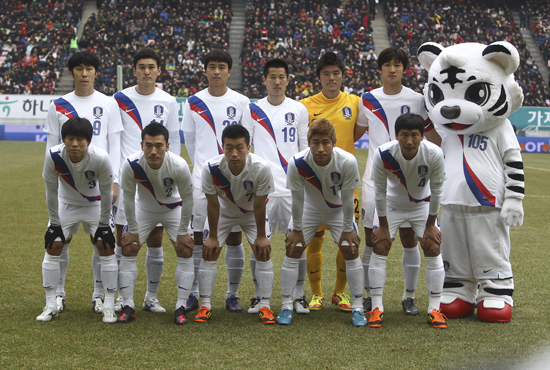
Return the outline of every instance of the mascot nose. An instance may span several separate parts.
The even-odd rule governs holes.
[[[455,105],[455,106],[448,107],[450,106],[443,106],[440,110],[442,116],[447,119],[454,119],[459,117],[461,112],[461,111],[460,107]]]

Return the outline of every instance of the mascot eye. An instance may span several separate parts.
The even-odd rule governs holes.
[[[490,84],[484,82],[480,82],[472,85],[468,88],[465,94],[465,99],[474,103],[478,105],[482,106],[489,100],[490,96]]]
[[[444,100],[444,95],[441,89],[436,85],[432,83],[429,87],[428,94],[430,103],[434,106],[440,102]]]

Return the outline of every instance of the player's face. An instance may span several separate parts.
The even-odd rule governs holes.
[[[382,79],[384,85],[397,85],[397,84],[401,85],[401,81],[403,76],[404,70],[403,64],[395,58],[390,61],[382,65],[381,69],[381,73]]]
[[[70,159],[73,163],[77,163],[81,161],[86,155],[89,144],[86,138],[72,135],[67,135],[63,141]]]
[[[152,169],[159,169],[162,165],[164,161],[165,155],[169,148],[169,143],[167,143],[164,136],[162,135],[155,136],[145,135],[143,140],[141,143],[141,147],[143,151],[148,164]]]
[[[284,95],[289,81],[284,68],[270,68],[268,72],[267,77],[263,77],[263,81],[266,87],[268,92],[268,96],[278,97]]]
[[[70,73],[75,83],[75,91],[77,95],[82,96],[90,95],[93,90],[94,83],[97,73],[94,67],[92,66],[82,64],[74,67]]]
[[[418,151],[418,149],[423,138],[423,136],[419,129],[411,130],[401,129],[398,134],[397,137],[402,154],[405,159],[409,160],[414,158]]]
[[[325,66],[321,69],[319,79],[322,86],[322,91],[325,96],[329,98],[333,98],[338,96],[341,88],[343,77],[343,72],[338,66],[334,65]]]
[[[227,81],[230,75],[230,71],[226,62],[222,62],[210,61],[206,68],[206,73],[209,84],[209,86],[216,87],[221,87],[226,86]]]
[[[151,58],[147,58],[143,59],[140,59],[137,64],[133,69],[134,76],[137,78],[139,85],[147,86],[154,85],[158,76],[160,75],[161,71],[155,60]]]
[[[326,135],[314,135],[310,138],[309,145],[312,155],[315,163],[320,166],[324,166],[330,163],[332,157],[333,149],[336,143],[330,136]]]
[[[250,149],[250,145],[247,145],[244,137],[236,139],[224,138],[223,148],[226,161],[227,160],[229,168],[234,175],[238,175],[242,170],[245,166],[247,157]]]

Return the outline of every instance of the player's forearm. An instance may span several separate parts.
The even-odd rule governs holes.
[[[169,140],[170,146],[169,150],[173,153],[179,156],[181,155],[181,141],[179,131],[179,130],[169,131]]]
[[[181,217],[178,235],[184,235],[188,233],[188,227],[191,217],[194,202],[193,199],[192,193],[187,195],[183,195],[180,193],[181,199],[182,197]]]
[[[100,213],[99,226],[108,226],[111,211],[112,197],[112,183],[106,183],[99,186],[101,198],[100,203],[101,210]]]
[[[51,134],[47,134],[47,141],[46,152],[48,152],[52,147],[57,145],[59,142],[59,138],[57,135]]]
[[[387,201],[386,196],[387,186],[387,182],[375,182],[374,186],[375,194],[375,202],[376,210],[379,216],[381,216],[385,217],[387,212],[386,207],[386,203]]]
[[[55,183],[51,182],[45,182],[46,190],[46,199],[49,217],[51,226],[52,225],[60,226],[60,220],[58,210],[58,184],[56,181]]]
[[[354,189],[350,189],[348,190],[341,190],[342,203],[342,207],[344,216],[344,227],[343,232],[349,232],[353,231],[354,209]]]
[[[113,182],[118,183],[119,174],[121,159],[120,133],[120,130],[119,132],[108,134],[109,150],[109,154],[111,161],[112,170],[113,176]]]
[[[437,145],[437,146],[441,146],[442,139],[440,135],[436,130],[435,128],[430,129],[432,130],[426,131],[425,130],[425,135],[428,140],[429,141]]]
[[[436,221],[437,217],[437,215],[429,215],[426,223],[426,227],[431,227],[435,226]]]
[[[354,142],[358,141],[364,134],[367,130],[368,127],[360,126],[356,124],[354,128]]]
[[[429,211],[429,215],[431,216],[432,215],[437,216],[438,213],[440,208],[442,195],[443,193],[443,186],[444,186],[442,182],[440,183],[432,182],[431,180],[430,185],[431,193]]]
[[[219,202],[216,195],[212,196],[207,196],[207,210],[208,222],[210,230],[210,236],[216,238],[218,234],[218,226],[220,214],[220,209]],[[216,197],[215,201],[210,197]]]
[[[299,191],[291,190],[292,202],[292,211],[293,225],[293,229],[297,231],[302,231],[302,221],[304,202],[304,190],[297,190]]]
[[[126,214],[128,226],[128,231],[133,234],[138,234],[138,227],[136,219],[135,200],[135,189],[133,192],[126,189],[124,189],[124,195],[123,200],[124,206],[124,210]]]
[[[254,203],[254,213],[257,230],[257,237],[266,237],[266,231],[265,227],[266,219],[266,196],[260,197],[256,196]]]

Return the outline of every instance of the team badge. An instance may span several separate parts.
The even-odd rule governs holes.
[[[290,112],[285,114],[285,121],[287,124],[288,125],[292,125],[293,122],[294,124],[295,118],[295,114]]]
[[[332,172],[330,176],[331,176],[331,179],[332,183],[336,184],[340,182],[341,178],[341,174],[338,172]]]
[[[450,263],[448,261],[444,260],[443,262],[444,266],[444,271],[448,271],[450,267]]]
[[[93,108],[93,115],[96,119],[100,119],[102,117],[103,113],[103,108],[99,106],[97,106]]]
[[[419,177],[426,177],[428,173],[428,166],[424,165],[420,165],[419,167],[418,165],[418,173]]]
[[[165,188],[171,188],[173,186],[174,182],[173,178],[168,177],[163,179],[163,184]]]
[[[154,113],[157,118],[160,118],[164,113],[164,107],[161,105],[155,105],[154,108]]]
[[[229,119],[234,119],[236,117],[237,111],[235,107],[231,106],[230,105],[227,109],[227,115]]]
[[[342,110],[343,115],[346,119],[350,119],[352,116],[352,112],[351,108],[347,107],[344,107]]]
[[[401,115],[406,114],[411,112],[411,108],[407,105],[403,105],[402,107],[401,105]]]
[[[90,170],[88,170],[84,172],[85,176],[85,178],[89,181],[91,181],[95,179],[95,172]]]
[[[243,180],[243,185],[244,189],[247,193],[252,192],[254,188],[254,186],[253,182],[249,180],[245,180],[244,182]]]

